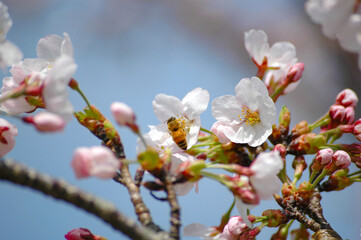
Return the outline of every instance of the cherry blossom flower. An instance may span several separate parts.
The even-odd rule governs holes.
[[[14,44],[6,39],[7,34],[12,25],[12,21],[8,13],[8,7],[1,2],[0,3],[0,66],[3,70],[7,67],[17,63],[20,62],[23,57],[23,55],[20,49]]]
[[[228,95],[216,98],[212,103],[212,113],[214,117],[224,125],[229,126],[224,129],[224,135],[233,142],[238,143],[247,143],[253,147],[258,146],[265,142],[270,134],[272,133],[272,126],[275,122],[276,118],[276,110],[275,105],[271,98],[268,96],[268,92],[265,86],[260,79],[256,77],[252,77],[251,79],[245,78],[240,81],[235,88],[236,96]]]
[[[187,149],[188,149],[197,142],[201,123],[199,115],[207,108],[209,100],[209,95],[208,91],[200,88],[196,88],[187,94],[181,101],[176,97],[163,94],[158,94],[153,102],[153,109],[158,119],[162,122],[161,126],[157,127],[163,134],[168,132],[167,121],[173,117],[180,125],[182,129],[186,134]],[[173,140],[170,134],[167,134],[165,140],[163,141],[168,143]],[[150,135],[151,138],[156,137],[151,134]]]
[[[104,179],[108,179],[114,177],[116,173],[120,166],[120,163],[111,150],[105,147],[101,146],[94,146],[96,147],[86,148],[84,147],[76,149],[73,158],[72,162],[72,166],[77,178],[83,178],[93,176]]]
[[[253,174],[248,180],[252,186],[255,190],[259,198],[265,200],[272,198],[273,194],[277,193],[281,186],[281,182],[277,176],[280,171],[283,167],[283,161],[278,151],[274,151],[270,152],[264,153],[259,154],[255,160],[251,164],[250,168]],[[256,204],[247,204],[243,202],[240,198],[236,198],[236,206],[242,218],[248,227],[253,227],[247,216],[247,209],[255,208]],[[244,178],[245,181],[245,176],[241,176]]]
[[[16,126],[1,118],[0,119],[0,157],[2,157],[12,150],[15,144],[15,140],[14,137],[18,135],[18,131]]]
[[[255,30],[253,29],[245,33],[244,38],[245,46],[250,56],[255,63],[260,69],[260,71],[270,69],[273,71],[280,70],[288,72],[288,70],[291,66],[297,62],[296,54],[296,50],[293,44],[289,42],[278,42],[272,45],[272,47],[269,46],[267,36],[265,32],[261,30]]]
[[[64,32],[64,38],[56,35],[50,35],[39,40],[37,47],[37,52],[38,58],[26,59],[11,68],[12,77],[3,78],[3,86],[1,90],[2,97],[15,91],[21,86],[26,87],[31,86],[31,88],[38,87],[40,95],[42,87],[44,87],[45,96],[41,96],[47,102],[45,107],[50,111],[57,113],[67,121],[71,119],[72,107],[70,103],[67,99],[66,86],[69,82],[76,68],[73,58],[73,49],[69,35]],[[18,114],[35,110],[36,106],[30,105],[25,95],[22,95],[15,99],[10,99],[1,103],[2,110],[12,114]]]

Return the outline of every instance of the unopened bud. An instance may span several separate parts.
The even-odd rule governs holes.
[[[326,166],[331,162],[333,154],[333,150],[330,148],[326,148],[328,149],[323,149],[319,151],[318,152],[315,158],[311,167],[313,169],[311,170],[317,172],[319,171],[325,166]]]
[[[361,140],[361,119],[360,119],[356,121],[353,126],[353,134],[360,142]]]
[[[288,78],[290,82],[297,82],[302,76],[303,70],[304,72],[304,63],[299,62],[299,63],[294,64],[290,69],[287,75],[287,79]]]
[[[336,170],[348,168],[351,163],[351,159],[348,153],[342,150],[339,150],[334,153],[332,158],[332,162],[328,164],[325,168],[326,172],[327,170],[327,175],[330,175],[336,171]]]
[[[293,163],[292,162],[292,166],[294,169],[294,176],[297,180],[301,178],[303,171],[307,168],[307,164],[303,155],[299,155],[295,157]]]
[[[318,151],[320,147],[325,145],[326,143],[326,138],[324,135],[320,135],[322,134],[317,135],[314,133],[310,133],[302,135],[291,142],[290,149],[298,153],[304,154],[305,153],[310,154],[314,154]]]
[[[135,121],[136,119],[136,117],[133,111],[129,106],[124,103],[118,102],[113,102],[111,106],[111,111],[117,123],[121,126],[127,126],[131,128],[134,132],[138,133],[139,131],[139,129]]]
[[[41,112],[33,116],[29,116],[23,117],[23,121],[27,123],[30,123],[34,125],[38,131],[45,132],[56,132],[61,131],[64,129],[65,125],[65,121],[59,116],[55,114],[48,112]]]
[[[77,148],[74,154],[72,161],[72,166],[77,178],[83,178],[93,176],[100,178],[105,179],[113,178],[120,167],[120,163],[111,150],[105,147],[101,146],[96,146],[89,148],[84,147],[80,148]]]
[[[357,105],[358,99],[358,98],[355,92],[350,89],[345,89],[339,93],[336,98],[336,104],[343,105],[341,106],[348,107],[354,107]]]
[[[349,186],[353,183],[347,176],[349,169],[342,169],[338,171],[337,171],[329,177],[329,179],[321,184],[320,189],[322,191],[339,191]]]
[[[146,151],[143,152],[138,155],[138,160],[142,167],[144,169],[151,172],[154,170],[162,168],[162,167],[164,163],[160,157],[158,152],[156,149],[149,147],[148,147]]]
[[[68,240],[106,240],[106,238],[92,234],[88,229],[82,228],[77,228],[72,230],[65,235],[65,238]]]
[[[292,130],[292,137],[295,138],[304,134],[310,133],[310,130],[307,122],[306,121],[302,121],[298,123]]]
[[[262,214],[262,216],[264,216],[268,217],[268,219],[264,221],[269,223],[266,225],[269,227],[277,227],[281,225],[282,224],[286,223],[288,220],[288,218],[284,215],[282,211],[278,210],[271,209],[264,211]]]
[[[288,128],[290,124],[291,119],[291,115],[289,109],[285,106],[283,106],[279,115],[279,123],[281,127],[281,125]]]

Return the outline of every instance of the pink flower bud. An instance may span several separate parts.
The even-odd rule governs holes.
[[[127,126],[131,128],[135,133],[139,132],[139,129],[135,121],[136,119],[136,117],[133,111],[129,106],[124,103],[118,102],[114,102],[111,106],[111,111],[117,123],[121,126]]]
[[[361,140],[361,119],[360,119],[356,121],[353,126],[354,126],[353,129],[353,134],[360,142]]]
[[[34,125],[38,131],[45,132],[54,132],[61,131],[64,129],[65,125],[65,121],[58,115],[48,112],[41,112],[33,116],[28,116],[23,118],[23,121]]]
[[[230,232],[234,235],[240,236],[239,235],[247,228],[248,228],[244,221],[243,221],[242,217],[238,216],[234,216],[229,219],[228,224],[227,222],[229,232]]]
[[[342,122],[344,119],[346,114],[345,107],[341,105],[332,105],[329,110],[329,115],[332,120],[338,122]]]
[[[350,166],[351,162],[351,158],[348,153],[342,150],[339,150],[334,153],[332,158],[332,162],[328,164],[325,168],[326,172],[327,170],[327,175],[331,175],[333,173],[337,170],[346,168]]]
[[[17,128],[15,125],[11,124],[7,121],[1,118],[0,119],[0,157],[2,157],[12,150],[15,144],[15,140],[14,137],[17,136],[18,132]]]
[[[130,125],[135,124],[135,115],[133,111],[129,106],[124,103],[118,102],[113,102],[111,106],[111,111],[117,123],[122,126]]]
[[[336,103],[334,104],[342,105],[345,107],[354,107],[357,105],[358,99],[358,98],[355,92],[350,89],[345,89],[339,93],[336,98]]]
[[[348,153],[342,150],[339,150],[335,152],[332,158],[335,162],[335,164],[338,168],[339,169],[343,169],[349,167],[351,163],[351,159]]]
[[[304,63],[299,62],[295,64],[294,64],[290,69],[287,75],[287,77],[290,81],[291,82],[297,82],[302,76],[303,70],[304,72]]]
[[[85,147],[76,149],[73,158],[72,162],[72,166],[77,178],[83,178],[93,176],[104,179],[113,178],[120,167],[120,163],[115,156],[111,150],[105,147],[101,146],[94,146],[96,147],[86,148]]]
[[[88,229],[84,228],[77,228],[72,230],[65,235],[65,238],[68,240],[105,240],[105,238],[95,235],[92,234]]]
[[[221,143],[226,143],[230,142],[229,138],[225,136],[225,131],[227,131],[227,128],[230,128],[230,126],[226,125],[223,123],[219,121],[218,121],[214,123],[211,128],[211,132],[213,132],[217,137]]]
[[[323,149],[319,151],[318,152],[316,156],[312,165],[312,170],[317,172],[321,170],[322,168],[330,163],[331,163],[332,158],[333,154],[333,150],[330,148],[326,148],[328,149]]]

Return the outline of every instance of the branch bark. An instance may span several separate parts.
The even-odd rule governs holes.
[[[112,226],[115,229],[126,235],[132,239],[143,240],[169,240],[171,239],[165,231],[157,233],[148,228],[139,225],[133,220],[126,217],[111,203],[102,199],[85,192],[67,183],[63,180],[58,180],[29,168],[23,164],[17,163],[11,160],[2,160],[0,162],[0,179],[31,188],[32,189],[41,192],[46,195],[51,196],[56,199],[62,200],[88,212],[96,216]]]

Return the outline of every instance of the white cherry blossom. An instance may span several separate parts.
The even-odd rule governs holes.
[[[244,38],[245,46],[250,56],[257,65],[258,67],[262,66],[265,60],[267,61],[267,67],[275,70],[282,69],[287,71],[291,66],[297,62],[295,46],[289,42],[278,42],[274,44],[270,47],[268,43],[268,38],[265,32],[261,30],[255,30],[253,29],[245,33]]]
[[[236,96],[227,95],[216,98],[212,103],[212,113],[214,117],[228,127],[224,129],[224,135],[233,142],[238,143],[247,143],[253,147],[258,146],[265,142],[270,134],[272,133],[272,126],[275,122],[276,118],[276,111],[275,104],[269,96],[266,87],[260,79],[256,77],[252,77],[251,79],[245,78],[240,81],[235,88]]]
[[[178,121],[186,135],[187,149],[188,149],[197,142],[201,124],[200,115],[207,108],[209,100],[209,95],[208,91],[200,88],[196,88],[187,94],[181,101],[177,97],[171,96],[164,94],[158,94],[153,102],[153,109],[158,119],[162,122],[161,126],[157,126],[157,129],[161,130],[165,135],[168,131],[167,122],[170,118],[174,117]],[[173,141],[171,135],[167,134],[163,141],[164,142],[169,143]],[[153,139],[154,135],[152,134],[149,136]]]
[[[9,94],[22,84],[31,85],[35,85],[39,87],[43,87],[42,97],[44,101],[46,109],[61,116],[65,121],[69,121],[72,117],[73,109],[68,99],[67,90],[67,86],[76,69],[76,65],[73,58],[73,47],[69,35],[64,32],[64,38],[56,35],[49,35],[39,40],[37,47],[37,52],[38,58],[25,59],[11,69],[12,77],[3,78],[3,86],[1,90],[2,96]],[[17,98],[5,101],[1,103],[2,110],[12,114],[18,114],[30,111],[35,110],[35,107],[30,105],[26,100],[26,96],[23,95]]]
[[[355,5],[355,0],[308,0],[305,4],[306,11],[314,22],[322,25],[322,31],[324,35],[334,40],[346,23],[353,12]]]
[[[280,189],[281,183],[277,175],[283,167],[283,161],[278,151],[273,151],[271,152],[263,153],[259,154],[255,160],[251,164],[250,168],[253,173],[253,175],[247,179],[246,178],[248,177],[242,176],[244,181],[249,181],[249,182],[255,190],[260,199],[265,200],[272,198],[273,194],[277,193]],[[244,203],[240,198],[236,198],[236,206],[242,218],[248,227],[253,227],[247,216],[247,210],[254,208],[256,205],[252,204],[248,204]]]

